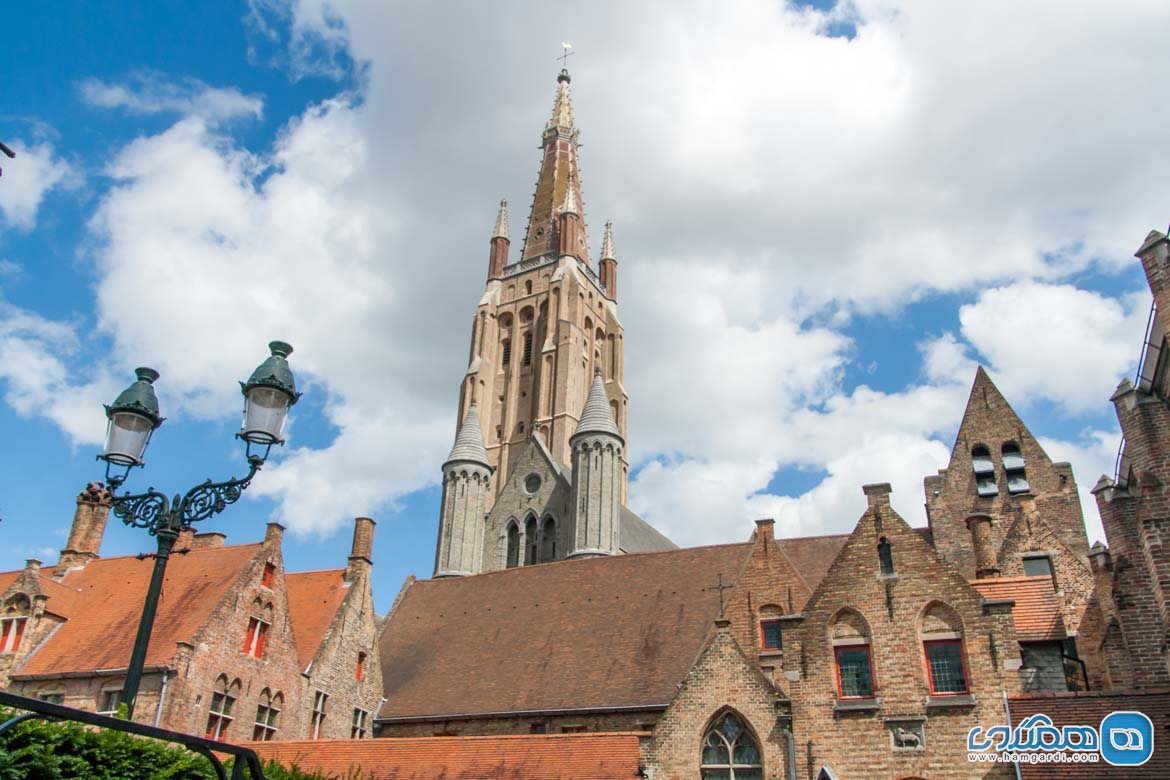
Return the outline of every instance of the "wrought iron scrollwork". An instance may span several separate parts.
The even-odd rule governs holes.
[[[175,533],[187,528],[193,523],[210,518],[238,500],[260,468],[260,463],[254,460],[250,464],[249,473],[242,479],[233,478],[222,482],[207,481],[188,491],[181,499],[176,495],[173,502],[162,493],[151,488],[145,493],[113,497],[113,513],[126,525],[145,529],[152,535],[156,535],[161,531]]]

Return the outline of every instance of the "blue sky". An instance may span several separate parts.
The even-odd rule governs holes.
[[[103,472],[94,459],[104,426],[100,403],[111,400],[141,364],[156,366],[166,422],[129,486],[179,492],[204,479],[243,473],[238,388],[274,338],[289,339],[305,398],[295,409],[288,443],[241,502],[206,525],[238,541],[259,539],[269,518],[287,523],[286,564],[300,570],[344,565],[354,515],[376,517],[376,598],[387,607],[407,573],[426,576],[432,567],[440,465],[449,446],[470,318],[482,288],[496,200],[507,196],[519,234],[538,165],[536,145],[552,99],[560,41],[569,40],[590,240],[614,219],[627,343],[634,509],[684,545],[746,539],[753,517],[774,516],[786,535],[848,531],[863,507],[862,482],[892,481],[895,509],[922,524],[921,477],[944,466],[976,363],[983,363],[1054,457],[1072,461],[1083,492],[1111,467],[1118,439],[1108,393],[1135,368],[1150,300],[1132,250],[1169,215],[1161,106],[1148,103],[1168,65],[1149,17],[1166,11],[952,8],[917,2],[746,3],[716,12],[698,2],[563,8],[540,5],[251,2],[233,6],[164,2],[123,4],[115,17],[87,4],[10,11],[0,137],[20,154],[0,167],[0,466],[8,478],[0,502],[0,569],[18,568],[27,556],[51,561],[64,541],[78,490]],[[147,536],[111,522],[102,554],[129,554],[151,547]]]

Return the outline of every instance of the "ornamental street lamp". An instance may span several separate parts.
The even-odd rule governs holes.
[[[293,347],[283,342],[270,342],[271,356],[258,366],[247,382],[240,383],[245,402],[242,429],[235,435],[245,441],[249,473],[242,479],[233,478],[222,482],[207,481],[172,499],[151,487],[143,494],[115,495],[134,467],[144,466],[143,456],[153,433],[163,422],[153,384],[160,374],[149,368],[136,368],[137,379],[106,408],[108,427],[105,449],[97,458],[106,462],[106,481],[113,499],[113,513],[128,526],[144,528],[158,540],[154,566],[122,694],[131,718],[157,610],[167,563],[178,535],[196,522],[212,517],[237,500],[267,459],[271,446],[283,444],[282,432],[290,409],[300,397],[287,361]]]

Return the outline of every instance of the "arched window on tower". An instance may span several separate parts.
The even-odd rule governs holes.
[[[977,494],[984,497],[996,495],[998,491],[995,474],[995,468],[989,450],[984,445],[977,445],[972,450],[972,467],[975,474]]]
[[[514,520],[508,524],[507,538],[506,568],[513,568],[519,565],[519,529]]]
[[[530,366],[532,359],[532,343],[533,339],[531,331],[524,334],[523,349],[523,366]]]
[[[1029,492],[1030,487],[1026,477],[1025,463],[1018,445],[1014,442],[1007,442],[1002,447],[1002,459],[1008,486],[1009,493],[1015,494]]]
[[[524,565],[531,565],[537,563],[538,543],[538,529],[535,517],[529,516],[525,524],[526,547]]]
[[[761,753],[754,737],[735,713],[727,711],[709,730],[703,738],[700,769],[703,780],[758,780],[763,777]]]
[[[550,562],[555,560],[556,556],[556,522],[550,515],[544,519],[541,529],[540,536],[540,562]]]
[[[525,282],[525,294],[531,294],[533,288],[531,279]]]
[[[502,342],[502,365],[507,367],[510,363],[511,353],[511,341],[507,339]]]

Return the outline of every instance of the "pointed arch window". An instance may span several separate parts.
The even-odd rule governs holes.
[[[894,575],[894,565],[892,557],[892,548],[887,537],[881,537],[877,547],[880,574],[885,575]]]
[[[556,522],[550,515],[544,519],[541,529],[540,536],[540,558],[541,562],[547,562],[554,561],[556,557]]]
[[[224,737],[233,719],[232,712],[233,705],[240,695],[241,684],[238,679],[233,681],[229,684],[226,675],[221,675],[215,680],[209,711],[207,724],[204,736],[209,739],[219,740]]]
[[[531,565],[537,563],[538,545],[538,529],[535,517],[530,516],[525,523],[525,534],[526,538],[525,551],[525,565]]]
[[[530,332],[524,334],[523,347],[523,366],[530,366],[532,358],[532,350],[533,340],[532,333]]]
[[[1002,447],[1002,457],[1009,493],[1014,494],[1029,492],[1030,488],[1026,475],[1025,463],[1019,446],[1014,442],[1007,442]]]
[[[919,634],[922,641],[930,693],[935,696],[965,694],[969,692],[969,679],[965,656],[962,622],[958,614],[947,605],[936,602],[926,607],[919,620]]]
[[[507,539],[506,568],[513,568],[519,565],[519,548],[520,544],[518,527],[514,520],[508,525]]]
[[[511,354],[511,341],[507,339],[502,342],[502,365],[507,366],[510,364]]]
[[[273,695],[269,689],[265,687],[259,695],[256,718],[253,733],[253,741],[270,741],[274,738],[277,731],[277,722],[283,702],[283,697],[279,692]]]
[[[761,754],[756,740],[736,714],[729,712],[720,718],[705,736],[702,745],[700,773],[703,780],[760,780],[763,776]]]
[[[838,699],[868,699],[874,696],[870,630],[863,616],[854,610],[846,608],[835,616],[830,627],[830,639],[833,646]]]
[[[972,450],[972,466],[975,474],[977,494],[981,496],[992,496],[997,494],[998,488],[996,483],[994,463],[988,448],[982,445],[977,445]]]

